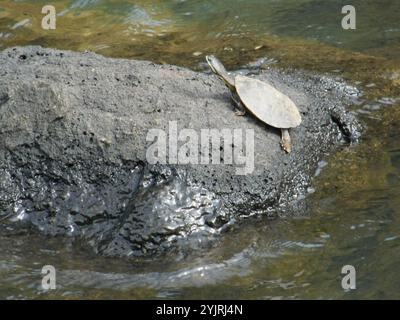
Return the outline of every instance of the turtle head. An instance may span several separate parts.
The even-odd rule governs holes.
[[[211,69],[219,78],[223,80],[226,85],[230,88],[234,88],[234,81],[229,74],[219,59],[213,55],[206,55],[206,60]]]
[[[213,55],[207,55],[206,58],[206,60],[212,71],[216,74],[220,76],[223,74],[227,73],[227,72],[220,60]]]

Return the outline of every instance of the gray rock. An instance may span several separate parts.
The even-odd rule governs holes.
[[[336,80],[300,72],[285,72],[273,69],[255,76],[270,83],[292,98],[299,107],[303,117],[303,125],[292,130],[293,152],[287,156],[279,146],[280,130],[268,127],[250,116],[238,117],[234,115],[229,92],[215,76],[168,65],[157,65],[150,62],[107,58],[91,53],[79,53],[32,47],[17,47],[0,52],[0,191],[0,219],[12,221],[16,225],[33,226],[47,235],[70,235],[81,239],[99,253],[121,256],[137,256],[176,252],[200,247],[238,220],[254,214],[282,215],[303,213],[298,204],[307,190],[311,177],[322,157],[333,150],[346,139],[352,141],[359,136],[359,124],[344,108],[355,98],[338,89],[347,85]],[[168,133],[172,121],[176,121],[179,129],[190,128],[200,135],[200,129],[254,129],[254,172],[238,176],[236,164],[202,165],[149,164],[145,152],[152,143],[145,140],[150,129],[162,129]]]

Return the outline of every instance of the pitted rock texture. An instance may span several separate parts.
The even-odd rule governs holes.
[[[34,46],[7,49],[0,54],[0,219],[31,226],[47,235],[69,235],[86,241],[97,252],[109,255],[126,256],[142,256],[181,250],[200,246],[242,217],[254,214],[301,214],[301,210],[291,210],[307,187],[319,160],[345,141],[357,140],[360,128],[355,118],[345,110],[355,96],[340,88],[349,88],[344,82],[297,71],[287,72],[272,69],[254,76],[271,84],[289,96],[299,107],[304,121],[299,127],[291,130],[293,149],[291,154],[285,154],[280,147],[280,131],[265,125],[250,115],[239,117],[234,115],[232,102],[228,90],[215,76],[169,65],[157,65],[150,62],[106,58],[93,53],[79,53],[49,49]],[[146,140],[149,130],[160,129],[169,132],[172,123],[177,123],[178,130],[193,129],[199,136],[202,129],[254,130],[254,171],[246,175],[237,175],[238,164],[148,164],[146,153],[152,142]],[[201,148],[195,156],[200,160]],[[223,143],[220,148],[222,158],[224,148]]]

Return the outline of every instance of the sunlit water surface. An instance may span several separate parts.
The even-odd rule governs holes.
[[[263,57],[262,69],[272,65],[283,68],[297,68],[343,77],[366,92],[354,109],[366,127],[362,142],[356,146],[344,146],[342,150],[324,160],[307,198],[307,213],[301,218],[290,218],[272,221],[263,218],[248,220],[221,237],[210,251],[187,257],[174,257],[135,261],[97,256],[76,240],[61,238],[46,238],[29,229],[14,230],[3,220],[0,229],[0,298],[241,298],[246,299],[295,298],[400,298],[400,278],[398,274],[400,259],[400,68],[400,2],[396,0],[369,1],[361,0],[351,1],[357,10],[357,30],[345,31],[341,28],[341,7],[348,2],[331,0],[256,0],[202,1],[198,0],[140,1],[98,0],[52,1],[58,11],[57,30],[45,31],[40,28],[41,7],[49,1],[19,1],[1,0],[0,5],[0,49],[16,45],[34,44],[72,50],[91,50],[107,56],[144,59],[201,69],[205,53],[216,53],[233,69]],[[57,268],[57,289],[47,293],[41,289],[41,267],[48,264]],[[357,290],[344,291],[341,286],[341,270],[344,265],[353,265],[357,271]]]

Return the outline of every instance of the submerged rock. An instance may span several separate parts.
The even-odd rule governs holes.
[[[257,78],[267,81],[292,98],[299,108],[303,118],[301,126],[292,130],[293,150],[289,155],[280,150],[280,130],[268,127],[250,116],[235,117],[228,91],[216,77],[169,65],[157,65],[150,62],[107,58],[91,53],[79,53],[32,47],[17,47],[0,52],[0,194],[0,219],[31,226],[48,235],[70,235],[84,240],[98,252],[109,255],[138,256],[183,250],[200,246],[241,218],[254,214],[302,214],[297,202],[307,191],[310,180],[321,158],[346,140],[352,141],[359,137],[359,124],[344,108],[355,98],[339,88],[346,86],[331,79],[301,72],[284,72],[273,69],[260,73]],[[149,163],[149,150],[163,138],[169,145],[176,127],[178,136],[186,128],[183,137],[200,140],[205,129],[225,130],[227,134],[217,149],[207,143],[196,149],[184,149],[185,139],[178,141],[177,151],[167,147],[165,157],[166,163]],[[197,164],[209,155],[221,164]],[[190,164],[174,160],[176,155]],[[154,138],[157,132],[166,134]],[[247,165],[247,172],[243,172],[243,165]]]

